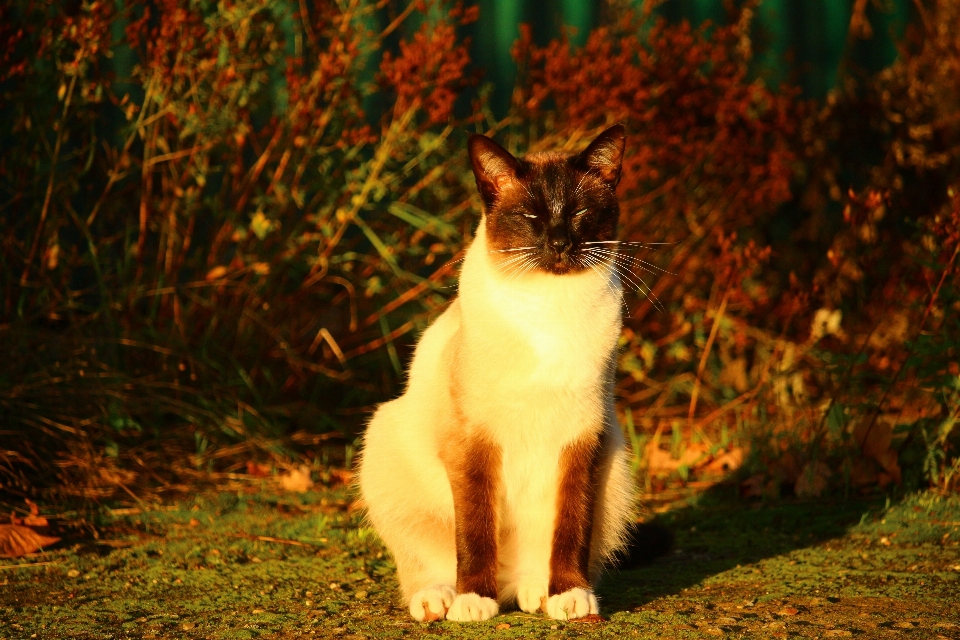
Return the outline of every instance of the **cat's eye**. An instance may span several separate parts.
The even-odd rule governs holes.
[[[576,217],[580,216],[586,213],[588,211],[587,207],[576,212],[574,215]]]

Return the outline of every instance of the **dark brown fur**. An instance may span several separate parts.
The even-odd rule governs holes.
[[[473,135],[470,140],[470,154],[478,186],[488,218],[486,225],[490,247],[493,251],[521,247],[535,247],[540,270],[557,274],[580,271],[589,267],[576,259],[584,241],[608,241],[615,240],[619,210],[615,189],[620,173],[620,159],[625,141],[625,132],[621,124],[604,132],[581,153],[570,157],[544,153],[518,160],[490,138]]]
[[[590,546],[602,449],[601,434],[596,434],[568,445],[561,451],[560,464],[560,484],[550,564],[549,595],[556,595],[577,587],[586,589],[590,588],[589,574]]]
[[[454,499],[456,547],[457,555],[457,592],[462,593],[475,593],[483,597],[497,599],[498,537],[498,504],[501,466],[501,452],[499,447],[481,436],[472,436],[450,448],[454,452],[445,457],[445,461]]]

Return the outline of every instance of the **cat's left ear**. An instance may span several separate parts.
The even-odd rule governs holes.
[[[622,159],[625,147],[626,137],[626,127],[622,124],[617,124],[605,130],[594,139],[587,148],[576,157],[576,161],[583,169],[596,171],[602,179],[612,187],[616,186],[620,180]]]

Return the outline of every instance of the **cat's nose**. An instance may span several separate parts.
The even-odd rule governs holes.
[[[551,239],[550,243],[552,247],[558,255],[562,254],[570,248],[571,244],[569,238],[561,237],[556,237]]]

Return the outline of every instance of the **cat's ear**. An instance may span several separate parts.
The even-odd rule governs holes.
[[[490,206],[505,188],[517,180],[520,169],[520,162],[506,150],[490,138],[479,134],[470,135],[468,142],[469,154],[478,189],[485,203]]]
[[[577,164],[586,170],[595,170],[602,179],[613,187],[619,182],[621,174],[621,166],[626,140],[626,127],[622,124],[617,124],[607,129],[598,135],[583,152],[576,157]]]

